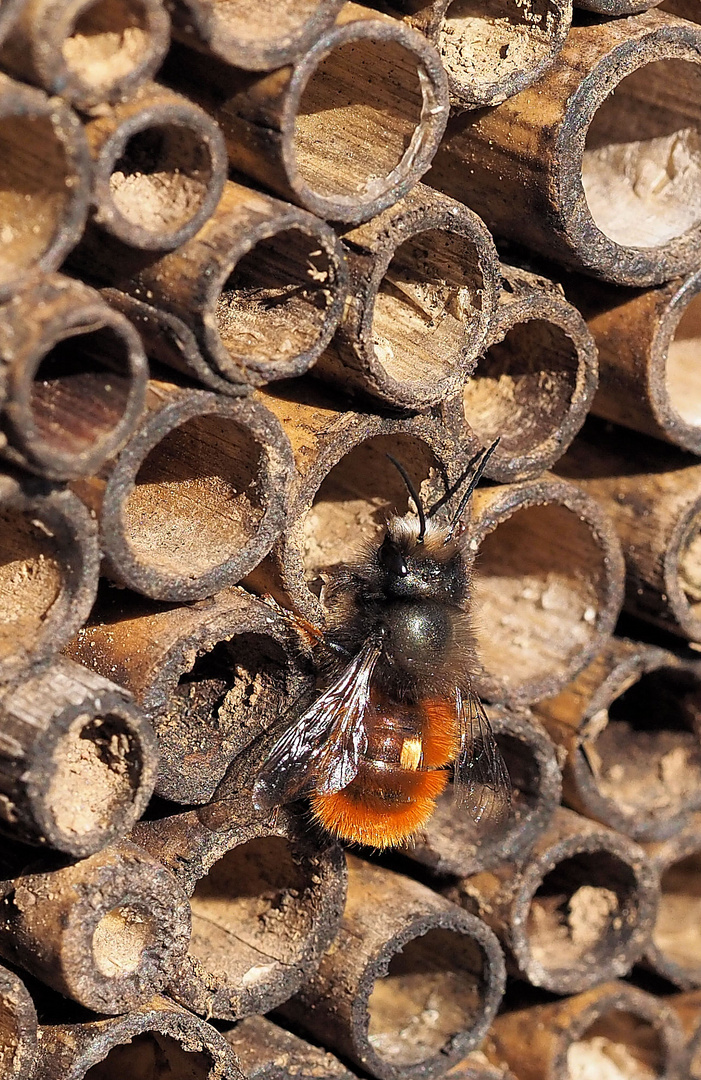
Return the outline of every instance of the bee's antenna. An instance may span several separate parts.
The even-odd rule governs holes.
[[[409,475],[401,463],[391,455],[387,454],[388,458],[399,472],[403,480],[416,507],[420,524],[420,530],[417,539],[417,543],[423,543],[426,530],[426,516],[418,494]]]
[[[445,544],[449,543],[471,497],[477,485],[483,474],[487,464],[490,458],[498,446],[500,440],[498,437],[487,449],[481,452],[473,458],[471,464],[478,462],[477,467],[463,496],[456,512],[450,524],[444,543]]]

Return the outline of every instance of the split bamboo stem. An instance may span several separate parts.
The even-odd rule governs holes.
[[[390,871],[349,857],[349,892],[341,928],[333,947],[322,956],[320,968],[280,1011],[321,1042],[379,1080],[438,1077],[480,1043],[498,1007],[504,988],[504,962],[497,940],[486,925],[419,884]]]
[[[281,197],[299,205],[322,218],[356,224],[375,216],[406,194],[427,170],[443,135],[449,112],[447,81],[438,53],[422,34],[406,24],[355,3],[345,3],[334,26],[321,35],[297,63],[258,78],[189,51],[187,58],[175,50],[166,69],[166,79],[211,112],[223,130],[232,167]]]
[[[496,302],[498,259],[493,240],[480,219],[466,207],[419,184],[406,197],[368,223],[343,235],[351,282],[351,294],[334,341],[317,363],[313,373],[349,392],[360,391],[391,407],[422,409],[438,403],[461,387],[463,379],[471,373],[485,343]]]
[[[454,117],[427,179],[434,186],[470,205],[497,236],[508,238],[578,270],[624,285],[655,284],[687,272],[697,265],[701,228],[701,29],[696,25],[655,9],[621,20],[591,20],[573,28],[554,66],[533,86],[493,110]]]
[[[597,658],[555,698],[538,703],[535,711],[555,742],[567,753],[563,776],[565,802],[574,809],[638,840],[663,840],[687,825],[693,812],[701,807],[701,672],[698,663],[691,663],[669,651],[617,637],[607,644]]]
[[[596,345],[579,312],[565,298],[560,288],[546,279],[516,267],[502,265],[499,304],[489,332],[488,347],[458,396],[446,404],[445,416],[470,455],[499,438],[499,444],[488,465],[485,475],[503,482],[531,479],[551,467],[566,450],[582,425],[595,397],[598,367]]]
[[[170,21],[161,0],[26,0],[0,51],[0,66],[19,79],[36,85],[82,110],[124,98],[136,91],[139,85],[153,75],[165,57],[170,38]]]
[[[520,867],[507,863],[447,886],[446,895],[486,921],[495,930],[506,948],[511,972],[535,985],[559,994],[573,994],[627,973],[648,947],[660,891],[657,874],[644,850],[627,838],[560,807],[549,828],[538,839],[526,865]]]
[[[67,649],[70,655],[89,667],[117,681],[135,695],[156,733],[161,756],[156,791],[163,798],[190,805],[209,801],[232,760],[283,711],[288,703],[313,687],[313,680],[303,663],[300,639],[271,607],[240,589],[230,589],[193,605],[163,606],[124,593],[100,604]]]
[[[28,284],[38,271],[48,272],[56,270],[80,238],[86,221],[91,180],[89,151],[82,127],[77,117],[63,102],[0,74],[0,213],[3,223],[0,233],[0,303],[8,300],[15,292]]]
[[[24,984],[18,976],[6,968],[0,966],[0,1060],[4,1080],[29,1080],[35,1073],[37,1050],[37,1016],[33,1001]]]
[[[540,834],[547,829],[560,800],[561,778],[555,747],[528,710],[507,710],[498,706],[488,707],[489,718],[499,747],[506,763],[512,786],[512,802],[509,819],[492,828],[486,823],[477,824],[456,806],[450,789],[438,798],[435,812],[416,839],[402,851],[409,858],[426,866],[435,874],[465,876],[493,868],[504,861],[525,862]]]
[[[23,968],[59,992],[96,1012],[119,1015],[145,1002],[171,978],[186,953],[190,936],[189,904],[172,873],[134,844],[123,840],[82,861],[52,869],[50,863],[27,863],[26,855],[4,844],[0,912],[0,955]],[[21,867],[20,872],[9,878],[10,866]]]
[[[0,310],[0,363],[6,378],[7,398],[0,422],[8,441],[0,452],[10,461],[55,481],[91,475],[118,450],[138,425],[145,399],[149,368],[139,336],[127,318],[115,311],[89,286],[56,273],[37,279]]]
[[[701,935],[699,931],[699,921],[701,914],[701,888],[699,884],[701,873],[701,813],[691,816],[685,828],[661,843],[646,845],[646,851],[660,877],[660,900],[657,916],[645,958],[647,966],[680,988],[688,990],[701,986]]]
[[[308,1043],[261,1016],[252,1016],[246,1018],[225,1033],[226,1040],[238,1058],[242,1070],[247,1080],[284,1080],[291,1075],[300,1080],[354,1080],[354,1074],[345,1068],[337,1058],[321,1049]]]
[[[253,399],[230,398],[153,379],[148,385],[146,418],[111,467],[106,467],[100,476],[74,482],[74,488],[99,517],[101,544],[107,571],[115,581],[155,599],[180,601],[200,599],[237,582],[261,561],[283,528],[294,466],[288,440],[271,412]]]
[[[166,864],[190,898],[193,928],[189,954],[171,978],[168,992],[182,1005],[204,1017],[234,1020],[252,1014],[269,1012],[296,992],[312,975],[324,951],[336,936],[345,898],[346,880],[344,853],[330,839],[315,840],[306,825],[285,809],[273,816],[254,812],[249,792],[236,785],[228,792],[224,781],[221,795],[207,806],[158,821],[139,823],[132,834],[137,842]]]
[[[70,491],[54,488],[39,479],[0,475],[0,593],[3,599],[3,609],[0,621],[0,682],[16,678],[34,664],[46,660],[66,643],[88,616],[96,595],[99,569],[99,552],[96,526],[84,506]]]
[[[74,856],[89,856],[124,835],[141,816],[153,791],[158,765],[158,748],[152,730],[129,693],[108,680],[67,659],[61,658],[29,675],[0,695],[0,825],[9,836],[33,844],[44,844]]]

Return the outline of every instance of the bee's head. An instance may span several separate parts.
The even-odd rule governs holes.
[[[466,583],[466,567],[459,541],[447,537],[448,529],[430,521],[426,522],[422,533],[419,520],[412,515],[391,518],[377,554],[384,594],[391,598],[440,600],[457,603],[462,599]]]

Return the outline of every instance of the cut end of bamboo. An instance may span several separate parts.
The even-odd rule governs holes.
[[[696,454],[701,453],[701,374],[699,370],[697,360],[701,346],[701,273],[695,275],[687,282],[678,307],[677,321],[666,349],[663,376],[659,390],[660,400],[658,404],[659,417],[671,441]]]
[[[0,967],[0,1063],[7,1080],[23,1080],[34,1075],[37,1047],[37,1017],[35,1007],[30,995],[20,978],[4,967]]]
[[[698,932],[698,918],[700,903],[698,882],[701,871],[701,844],[698,829],[701,819],[697,813],[684,830],[663,843],[646,847],[660,874],[660,900],[649,947],[646,954],[646,964],[656,972],[683,990],[690,990],[701,986],[701,939]]]

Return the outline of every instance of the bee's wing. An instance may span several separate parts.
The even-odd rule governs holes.
[[[511,784],[507,768],[497,744],[486,712],[478,697],[470,688],[464,698],[460,689],[456,687],[456,707],[459,729],[460,747],[454,768],[454,788],[457,801],[466,807],[476,823],[487,822],[498,824],[508,816],[511,804]]]
[[[259,809],[267,809],[290,800],[300,794],[314,782],[315,789],[322,793],[331,793],[346,787],[357,775],[360,757],[367,748],[367,735],[364,721],[370,698],[370,682],[381,648],[375,640],[369,640],[336,679],[301,717],[297,718],[274,744],[257,777],[254,788],[254,802]]]

